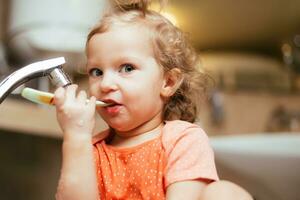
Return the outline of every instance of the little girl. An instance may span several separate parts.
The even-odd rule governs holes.
[[[56,199],[84,200],[112,199],[223,199],[215,192],[227,188],[230,193],[240,194],[244,197],[248,195],[236,186],[231,187],[229,182],[220,182],[216,170],[213,153],[206,134],[199,126],[192,124],[196,120],[198,109],[198,103],[205,88],[206,76],[197,69],[198,62],[196,53],[187,41],[183,33],[159,13],[147,9],[148,1],[144,0],[139,1],[133,0],[134,4],[127,1],[128,5],[120,4],[116,8],[105,14],[100,22],[89,34],[86,47],[87,55],[87,70],[89,78],[89,89],[92,96],[87,104],[87,94],[81,90],[76,96],[77,85],[57,89],[55,93],[55,99],[58,120],[63,132],[63,164]],[[108,130],[93,136],[95,124],[94,114],[96,110],[109,126]],[[95,99],[108,103],[109,106],[95,108]]]

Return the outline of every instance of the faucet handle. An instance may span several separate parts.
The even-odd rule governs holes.
[[[59,67],[53,69],[48,75],[48,77],[54,86],[55,85],[57,87],[65,87],[71,84],[72,84],[72,82],[68,75],[65,73],[61,66],[57,66]]]

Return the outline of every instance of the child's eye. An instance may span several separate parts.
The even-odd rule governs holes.
[[[103,74],[102,70],[101,70],[97,68],[93,68],[89,70],[89,75],[94,77],[98,77],[103,75]]]
[[[125,64],[121,65],[121,67],[120,72],[129,73],[134,70],[135,70],[135,67],[133,65],[129,64]]]

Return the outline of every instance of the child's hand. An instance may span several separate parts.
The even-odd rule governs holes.
[[[66,88],[58,88],[55,92],[54,100],[56,107],[57,118],[60,126],[62,129],[64,134],[64,138],[68,137],[85,136],[92,137],[92,133],[95,126],[95,103],[96,99],[92,96],[87,104],[87,95],[85,91],[80,91],[76,98],[76,91],[78,87],[77,85],[71,85]]]

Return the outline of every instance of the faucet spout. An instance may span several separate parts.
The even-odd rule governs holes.
[[[61,86],[65,86],[71,84],[71,82],[69,78],[66,73],[62,70],[62,66],[61,65],[65,63],[65,59],[63,57],[59,57],[59,58],[50,59],[33,63],[26,66],[14,72],[0,82],[0,105],[8,95],[15,89],[22,84],[34,78],[40,77],[43,76],[48,76],[52,83],[58,87]]]

